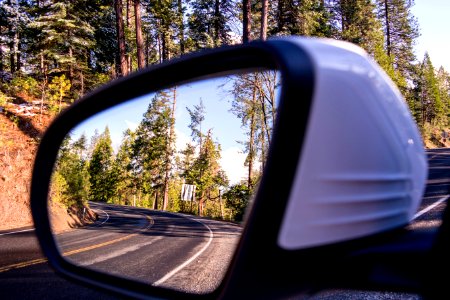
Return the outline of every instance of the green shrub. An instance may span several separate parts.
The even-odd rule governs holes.
[[[48,86],[49,96],[50,94],[49,101],[49,107],[51,112],[57,113],[61,112],[63,106],[67,99],[66,99],[71,87],[70,80],[66,79],[65,75],[61,75],[53,78],[51,82]]]
[[[9,102],[10,102],[12,98],[7,96],[1,91],[0,92],[0,106],[4,106]]]
[[[17,77],[13,78],[9,86],[9,90],[12,95],[16,95],[21,92],[25,92],[27,95],[35,97],[38,96],[39,90],[40,92],[39,84],[35,78],[27,76],[19,76],[21,77]]]
[[[110,81],[111,79],[109,75],[104,73],[94,73],[92,77],[92,88],[96,88]]]
[[[242,221],[248,204],[250,199],[251,194],[251,190],[244,184],[237,184],[230,187],[228,191],[224,193],[225,202],[225,206],[232,211],[232,219],[236,221]]]

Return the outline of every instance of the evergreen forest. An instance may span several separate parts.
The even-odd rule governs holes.
[[[275,36],[297,35],[328,38],[347,41],[362,47],[383,68],[400,90],[425,140],[431,139],[432,132],[445,130],[449,127],[450,99],[450,75],[442,66],[434,66],[428,54],[417,58],[414,53],[414,44],[420,33],[417,19],[410,13],[414,0],[147,0],[0,0],[0,108],[19,100],[34,101],[51,114],[56,115],[73,102],[100,85],[140,69],[199,50],[266,39]],[[233,89],[228,91],[233,98],[232,111],[240,120],[247,139],[242,142],[246,158],[247,178],[238,184],[230,184],[219,164],[220,144],[216,142],[213,131],[201,127],[205,112],[201,102],[190,109],[192,141],[178,156],[174,147],[175,135],[173,129],[177,88],[162,91],[154,96],[137,129],[125,131],[118,151],[114,151],[108,127],[89,140],[85,135],[74,141],[69,136],[62,145],[52,183],[52,198],[68,207],[84,205],[90,200],[141,206],[235,220],[241,220],[244,210],[258,181],[271,136],[272,125],[276,115],[275,91],[277,86],[276,72],[262,72],[243,75],[233,83]],[[186,202],[179,199],[182,182],[196,185],[196,201]]]

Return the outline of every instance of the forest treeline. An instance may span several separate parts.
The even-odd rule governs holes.
[[[125,129],[119,146],[113,147],[110,131],[107,125],[102,133],[94,132],[84,133],[75,140],[69,134],[65,139],[59,153],[53,176],[51,187],[51,199],[68,207],[85,206],[88,200],[198,214],[198,215],[238,221],[242,219],[245,209],[260,178],[266,156],[276,112],[275,90],[278,85],[277,72],[267,71],[226,77],[227,84],[220,83],[219,92],[228,94],[231,100],[232,112],[240,121],[244,135],[248,139],[240,142],[243,150],[247,155],[245,162],[246,172],[239,182],[230,182],[220,162],[221,152],[220,137],[214,135],[214,128],[207,128],[204,122],[207,115],[206,107],[200,97],[199,103],[185,107],[190,117],[190,122],[185,129],[190,131],[191,140],[180,148],[175,131],[175,106],[183,91],[176,87],[156,93],[152,98],[147,109],[135,130]],[[195,187],[195,193],[190,197],[181,197],[184,183]],[[230,162],[236,169],[242,169],[238,162]],[[187,90],[190,94],[196,88]],[[228,122],[225,117],[220,122]]]
[[[55,114],[69,104],[101,84],[139,69],[198,50],[268,38],[272,36],[297,35],[322,37],[348,41],[363,47],[387,73],[400,89],[425,139],[430,135],[431,130],[448,128],[450,101],[449,97],[450,81],[449,73],[442,67],[436,68],[427,54],[419,58],[415,57],[413,47],[419,32],[418,24],[411,12],[414,0],[205,0],[78,0],[68,1],[40,0],[1,0],[0,5],[0,107],[16,99],[38,99]],[[240,119],[248,137],[243,151],[247,154],[248,179],[241,187],[251,190],[255,175],[251,173],[257,160],[262,161],[270,138],[270,126],[263,122],[275,117],[276,109],[273,98],[268,97],[271,88],[256,95],[255,91],[270,78],[248,75],[243,88],[235,86],[234,111]],[[60,162],[76,154],[82,164],[72,167],[91,174],[83,180],[91,180],[90,186],[79,181],[80,187],[101,186],[94,183],[96,161],[94,156],[96,147],[111,148],[106,130],[92,146],[91,154],[81,155],[87,141],[71,141],[61,154]],[[145,192],[154,202],[158,194],[166,199],[170,186],[155,175],[152,188],[132,187]],[[129,132],[114,159],[118,161],[125,144],[137,154],[138,132]],[[85,192],[78,188],[77,193],[87,193],[79,199],[92,199],[93,189]],[[172,142],[168,142],[163,152],[168,161]],[[161,169],[159,174],[167,174],[171,170],[166,166]],[[202,155],[202,147],[197,144],[197,158]],[[167,209],[169,203],[163,200],[161,208]],[[207,132],[202,132],[203,139],[207,138]]]
[[[435,69],[427,53],[424,57],[416,58],[413,49],[414,43],[419,34],[418,22],[411,13],[414,0],[241,0],[75,0],[71,1],[39,0],[2,0],[0,6],[0,50],[1,98],[3,103],[20,93],[28,93],[45,102],[55,112],[97,86],[117,77],[125,75],[135,70],[197,50],[282,35],[299,35],[324,37],[348,41],[361,46],[380,64],[401,90],[420,128],[424,131],[430,126],[444,127],[448,125],[449,96],[449,74],[441,67]]]

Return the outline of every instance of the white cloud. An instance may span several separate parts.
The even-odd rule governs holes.
[[[130,131],[135,131],[137,129],[138,125],[137,123],[126,120],[125,121],[126,125],[127,124],[128,129],[132,130]]]
[[[175,128],[176,140],[176,151],[180,151],[186,148],[186,144],[190,142],[191,142],[191,138],[184,133]]]
[[[238,183],[245,178],[247,173],[247,169],[244,165],[245,160],[246,156],[238,147],[232,147],[226,149],[222,151],[221,155],[220,164],[222,168],[226,173],[230,182],[230,184],[234,184]]]

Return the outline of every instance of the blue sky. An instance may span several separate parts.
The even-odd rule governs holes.
[[[201,98],[206,109],[206,116],[201,129],[205,133],[208,129],[212,129],[215,140],[221,144],[222,150],[221,164],[232,183],[236,183],[245,177],[245,170],[244,165],[245,155],[242,150],[242,145],[237,142],[245,140],[244,131],[241,127],[241,121],[230,111],[231,105],[231,96],[220,87],[227,82],[227,78],[215,78],[184,85],[177,88],[177,98],[175,118],[176,122],[177,150],[183,149],[187,143],[191,141],[191,132],[188,126],[190,122],[190,117],[186,107],[193,109],[193,105],[198,105]],[[124,131],[128,128],[135,130],[142,119],[154,94],[149,94],[112,108],[85,121],[72,131],[72,137],[74,141],[84,132],[89,139],[97,129],[100,134],[108,126],[110,130],[114,148],[117,150],[121,142]],[[229,87],[229,83],[225,88]]]
[[[413,15],[418,19],[421,35],[418,39],[415,47],[417,58],[420,62],[423,58],[425,51],[429,53],[433,64],[436,69],[442,66],[450,73],[450,0],[416,0],[412,10]]]

